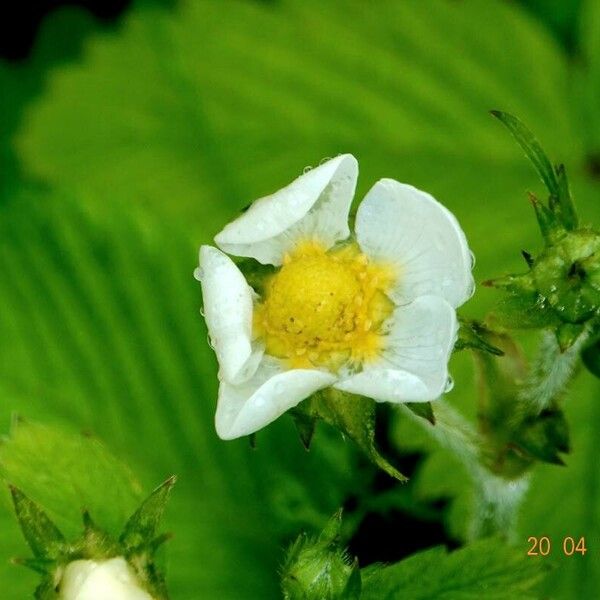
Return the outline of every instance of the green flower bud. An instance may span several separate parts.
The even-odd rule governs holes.
[[[159,546],[168,539],[168,535],[157,535],[157,531],[175,479],[173,476],[154,490],[127,522],[119,539],[114,539],[95,524],[87,511],[83,513],[84,532],[78,539],[71,541],[66,539],[40,505],[30,499],[19,489],[10,487],[16,514],[24,536],[35,556],[25,559],[16,559],[15,563],[28,567],[42,575],[42,581],[34,594],[38,600],[94,600],[98,599],[125,600],[167,600],[168,596],[164,579],[154,560],[154,556]]]
[[[578,230],[567,234],[560,240],[548,246],[536,260],[532,272],[537,290],[545,298],[561,320],[568,323],[581,323],[594,316],[600,306],[600,235],[590,230]]]
[[[282,589],[285,600],[358,600],[361,588],[360,571],[356,560],[352,561],[346,550],[339,545],[339,535],[341,524],[341,511],[337,512],[330,520],[321,534],[314,540],[303,534],[289,547],[282,571]]]

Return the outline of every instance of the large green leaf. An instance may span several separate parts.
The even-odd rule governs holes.
[[[540,138],[551,156],[560,156],[568,165],[581,163],[582,157],[568,100],[568,63],[548,34],[516,10],[500,2],[474,1],[467,6],[441,0],[378,3],[376,10],[360,1],[318,3],[287,0],[274,4],[226,0],[222,2],[182,2],[175,15],[145,9],[132,12],[118,33],[99,36],[87,45],[83,67],[55,69],[46,95],[28,114],[17,143],[24,166],[48,181],[80,190],[96,206],[98,197],[115,197],[125,203],[186,217],[189,228],[205,241],[249,201],[288,182],[307,165],[343,151],[355,152],[361,162],[361,193],[382,176],[395,177],[429,189],[457,212],[470,236],[478,262],[488,274],[498,262],[519,265],[512,239],[530,247],[537,237],[523,216],[527,211],[524,189],[540,187],[521,155],[487,113],[496,107],[517,114]],[[495,236],[499,210],[508,224]],[[505,232],[510,226],[516,238]]]
[[[581,83],[582,93],[583,122],[584,126],[583,135],[588,147],[588,159],[587,166],[588,170],[596,179],[600,179],[600,112],[598,108],[600,104],[600,3],[594,0],[586,0],[583,5],[580,30],[581,42],[584,64],[584,70]]]
[[[362,599],[367,600],[400,600],[406,598],[413,600],[473,600],[483,598],[487,600],[524,600],[538,598],[535,588],[544,575],[542,565],[529,559],[516,549],[509,548],[495,539],[475,543],[455,552],[449,553],[441,546],[414,555],[394,565],[382,568],[374,568],[364,576]]]
[[[519,151],[486,111],[497,108],[516,114],[537,134],[550,157],[566,162],[583,222],[598,219],[597,186],[585,173],[579,121],[569,94],[571,77],[569,62],[547,32],[509,3],[478,0],[467,3],[432,0],[383,1],[378,3],[287,0],[271,3],[217,1],[183,2],[174,14],[148,9],[134,9],[118,31],[98,35],[87,44],[82,64],[57,68],[48,80],[47,91],[23,117],[16,146],[23,170],[55,186],[69,189],[88,210],[76,210],[61,197],[47,197],[42,204],[17,198],[2,213],[0,312],[0,420],[16,407],[31,416],[93,429],[140,472],[147,487],[174,471],[181,475],[171,514],[171,584],[175,597],[266,598],[275,594],[277,548],[283,538],[306,522],[318,527],[354,485],[340,444],[328,444],[319,430],[309,456],[291,441],[292,425],[285,419],[258,437],[258,450],[252,453],[243,442],[219,443],[212,429],[216,369],[198,313],[198,290],[191,278],[197,244],[208,239],[251,200],[288,182],[307,165],[339,152],[354,151],[361,163],[361,194],[380,176],[396,177],[433,192],[459,216],[477,258],[477,279],[519,269],[519,249],[534,249],[539,242],[523,191],[542,187]],[[468,359],[461,356],[452,366],[457,384],[450,399],[472,413],[475,404]],[[461,493],[456,469],[439,468],[439,487]],[[586,474],[594,466],[576,449],[584,426],[577,421],[573,432],[574,460]],[[466,309],[479,314],[494,301],[495,293],[481,290]],[[4,519],[6,552],[15,552],[16,527]],[[24,598],[27,588],[20,582],[13,598]],[[582,487],[573,492],[582,503]]]
[[[165,527],[177,534],[170,546],[169,580],[174,597],[262,598],[277,597],[277,568],[281,543],[301,528],[318,526],[342,501],[354,484],[348,448],[340,438],[329,444],[326,431],[317,432],[314,449],[308,455],[295,438],[292,420],[282,421],[259,439],[255,452],[244,439],[228,444],[217,439],[213,425],[216,385],[214,362],[198,312],[199,293],[192,276],[196,249],[179,230],[155,227],[147,234],[120,214],[93,220],[66,200],[21,197],[3,207],[0,220],[0,265],[4,284],[0,289],[0,368],[2,421],[13,408],[32,418],[69,422],[72,426],[101,435],[140,475],[147,490],[174,472],[181,477]],[[16,581],[5,593],[7,600],[25,597],[30,576],[6,564],[9,556],[25,552],[10,510],[1,511],[0,580]],[[26,492],[35,500],[43,500],[53,493],[47,486],[63,486],[64,482],[44,479],[43,457],[39,457],[40,482]],[[76,498],[62,510],[70,515],[82,508]],[[107,495],[95,499],[94,506],[115,500]],[[19,469],[14,468],[10,477],[17,485]]]
[[[555,468],[542,466],[536,471],[531,490],[522,511],[519,531],[520,539],[524,547],[529,536],[548,536],[552,543],[552,551],[548,561],[558,566],[549,576],[545,588],[554,598],[592,598],[598,595],[600,588],[600,570],[597,556],[600,537],[600,465],[597,459],[600,449],[598,430],[600,422],[600,403],[598,399],[599,386],[591,374],[583,373],[572,391],[567,407],[567,417],[572,430],[572,453],[565,458],[566,468]],[[583,555],[577,552],[571,556],[565,554],[563,546],[566,537],[574,538],[576,544],[582,536],[586,539],[587,552]],[[567,552],[571,550],[567,541]]]

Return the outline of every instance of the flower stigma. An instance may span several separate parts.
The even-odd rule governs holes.
[[[254,323],[255,334],[264,340],[267,353],[287,361],[292,368],[312,368],[320,365],[336,372],[344,364],[356,366],[376,357],[381,349],[384,335],[382,324],[392,314],[393,304],[386,294],[394,279],[392,268],[374,263],[353,243],[327,251],[320,243],[305,240],[284,257],[282,268],[267,280],[262,301],[256,308]]]

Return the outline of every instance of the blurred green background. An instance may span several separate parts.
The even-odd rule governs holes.
[[[221,442],[213,431],[217,371],[199,312],[200,290],[192,276],[197,250],[252,200],[280,188],[308,166],[345,151],[356,154],[361,170],[357,199],[380,177],[393,177],[431,192],[458,216],[477,259],[477,281],[521,268],[520,249],[535,250],[541,246],[525,192],[543,190],[517,146],[487,112],[495,108],[515,113],[535,131],[554,160],[565,161],[583,222],[600,225],[600,4],[599,0],[506,2],[483,0],[330,0],[200,0],[196,2],[137,2],[109,23],[97,21],[85,10],[69,6],[47,16],[26,59],[0,62],[0,431],[7,432],[12,413],[74,431],[91,431],[135,471],[147,491],[173,472],[180,477],[166,525],[176,536],[169,545],[168,577],[174,600],[278,598],[277,570],[285,544],[303,528],[319,528],[337,507],[346,504],[352,547],[362,561],[397,559],[421,547],[439,543],[459,544],[464,539],[471,489],[460,467],[405,426],[391,443],[414,478],[402,491],[373,471],[348,443],[323,427],[308,454],[296,440],[292,421],[286,417],[259,434],[255,451],[244,440]],[[521,514],[518,543],[525,553],[530,535],[550,535],[559,549],[563,536],[587,536],[588,555],[562,558],[558,550],[547,560],[557,565],[547,578],[543,598],[600,598],[600,405],[597,384],[582,372],[567,401],[573,449],[566,468],[538,466]],[[30,595],[37,577],[7,563],[10,557],[27,553],[5,495],[0,498],[0,585],[3,600],[20,600]],[[448,401],[472,418],[475,394],[470,358],[457,354],[452,369],[457,383]],[[479,318],[494,304],[495,292],[481,288],[461,312]],[[39,489],[28,491],[66,523],[77,516]]]

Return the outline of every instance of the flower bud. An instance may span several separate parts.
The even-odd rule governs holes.
[[[124,600],[153,600],[152,596],[146,591],[142,587],[132,568],[122,556],[103,561],[87,560],[77,560],[68,564],[64,571],[59,587],[59,600]]]
[[[359,598],[361,585],[360,574],[356,561],[352,562],[346,550],[339,545],[339,532],[341,524],[341,511],[332,517],[324,530],[317,539],[312,539],[303,534],[290,546],[282,572],[282,585],[283,595],[286,600],[351,600]]]
[[[543,253],[536,259],[532,272],[537,290],[546,298],[561,320],[570,323],[580,323],[590,318],[600,307],[600,235],[590,230],[578,230],[566,234],[562,239],[547,247]]]

